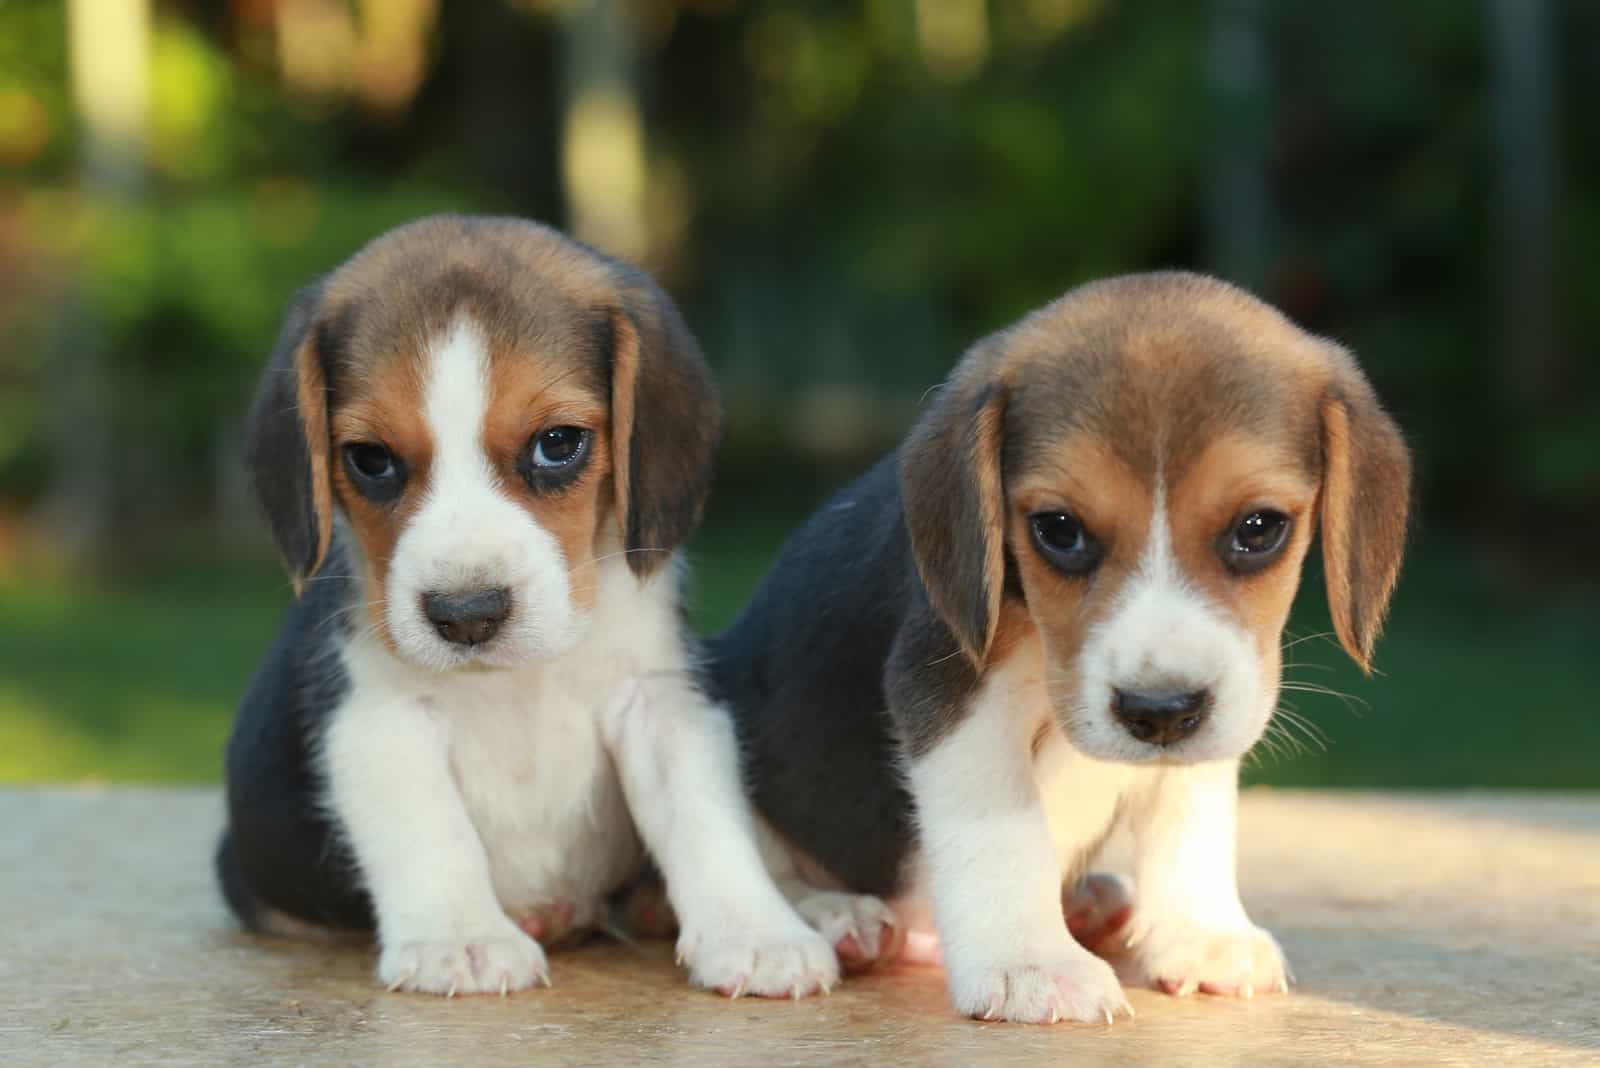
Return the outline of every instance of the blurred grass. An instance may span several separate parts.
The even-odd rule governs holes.
[[[1287,757],[1257,749],[1246,779],[1281,785],[1600,788],[1600,716],[1593,715],[1595,693],[1600,692],[1600,609],[1591,593],[1515,608],[1472,584],[1470,563],[1444,549],[1424,547],[1414,551],[1379,658],[1382,676],[1364,680],[1330,640],[1309,639],[1291,649],[1288,678],[1347,692],[1349,700],[1305,692],[1285,695],[1327,738],[1327,746]],[[283,577],[263,567],[200,570],[95,584],[18,576],[0,579],[0,781],[75,781],[199,782],[216,780],[233,708],[290,595]],[[703,630],[723,625],[735,614],[769,562],[786,527],[780,520],[723,517],[693,545],[695,623]],[[1315,569],[1311,567],[1290,631],[1314,636],[1330,629]]]

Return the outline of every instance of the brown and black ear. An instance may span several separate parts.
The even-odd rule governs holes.
[[[297,594],[319,568],[328,551],[332,527],[332,498],[326,376],[317,348],[316,324],[321,302],[321,287],[313,284],[300,291],[290,305],[275,348],[259,386],[247,420],[245,457],[251,480]]]
[[[612,322],[612,443],[616,514],[623,533],[629,566],[641,579],[655,573],[687,539],[699,523],[710,488],[721,425],[720,405],[707,363],[675,305],[651,280],[631,271],[622,288],[622,305]]]
[[[966,656],[980,669],[984,666],[996,631],[1004,583],[1004,497],[1001,462],[1006,396],[1004,385],[993,379],[981,354],[968,355],[964,367],[941,389],[902,447],[899,463],[900,486],[905,517],[916,566],[934,610],[953,633]]]
[[[1321,404],[1322,443],[1324,458],[1321,528],[1326,583],[1335,630],[1343,647],[1363,670],[1370,673],[1372,656],[1400,570],[1407,532],[1411,487],[1411,458],[1398,427],[1380,405],[1368,382],[1345,353],[1340,352],[1336,371]]]

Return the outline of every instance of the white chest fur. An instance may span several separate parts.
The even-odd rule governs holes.
[[[513,913],[556,901],[588,902],[616,888],[636,871],[643,856],[615,769],[600,732],[602,711],[619,690],[619,683],[568,659],[546,671],[485,674],[454,681],[436,700],[445,717],[451,775],[486,851],[494,889],[503,906]]]
[[[1082,875],[1118,822],[1127,802],[1144,789],[1159,773],[1158,768],[1094,760],[1075,748],[1057,723],[1046,699],[1040,650],[1036,640],[1025,643],[987,677],[968,715],[1003,720],[992,729],[1005,746],[1033,746],[1032,757],[1016,768],[1017,773],[1031,775],[1032,785],[1019,790],[1038,798],[1062,881]],[[962,776],[993,780],[997,789],[1011,794],[1019,789],[1005,784],[1012,763],[974,745],[970,754],[944,757]],[[931,914],[925,865],[918,863],[910,892],[895,902],[914,928],[927,926]],[[963,729],[989,734],[982,724],[974,723]],[[945,744],[963,746],[957,736]]]
[[[1073,746],[1056,722],[1045,695],[1041,648],[1036,640],[1024,643],[997,673],[1003,676],[990,684],[1006,687],[1011,692],[1012,712],[1030,733],[1042,730],[1033,761],[1034,777],[1064,878],[1081,874],[1115,824],[1125,798],[1142,787],[1154,773],[1153,768],[1091,759]]]
[[[688,670],[674,600],[675,580],[668,573],[641,585],[618,558],[615,567],[601,566],[599,597],[584,637],[569,653],[519,669],[424,670],[398,659],[373,640],[357,641],[341,651],[351,682],[351,692],[331,718],[323,749],[330,805],[345,827],[379,828],[360,844],[376,851],[402,850],[409,834],[414,851],[427,851],[423,836],[373,808],[463,812],[482,848],[494,894],[503,909],[514,914],[561,900],[586,905],[622,884],[638,870],[645,857],[602,729],[606,715],[642,675]],[[438,773],[407,775],[404,761],[433,764]],[[410,795],[402,806],[393,805],[396,780]]]

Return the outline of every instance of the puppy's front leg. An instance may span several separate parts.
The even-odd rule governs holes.
[[[1040,1023],[1061,1020],[1110,1021],[1117,1012],[1132,1011],[1110,966],[1081,947],[1068,932],[1062,911],[1061,866],[1039,796],[1025,724],[1016,721],[1005,687],[992,683],[973,704],[964,722],[910,763],[910,782],[919,820],[921,842],[952,998],[958,1011],[973,1017]]]
[[[753,817],[740,782],[736,745],[729,719],[686,679],[666,675],[631,681],[609,710],[605,729],[634,821],[661,870],[680,925],[679,955],[689,968],[692,983],[737,997],[744,993],[775,997],[796,997],[829,987],[838,979],[838,962],[830,945],[795,913],[769,876],[759,854]]]
[[[1131,810],[1131,826],[1136,838],[1135,877],[1137,903],[1129,941],[1140,978],[1180,997],[1198,990],[1250,998],[1256,992],[1287,991],[1288,970],[1280,949],[1271,934],[1251,923],[1238,897],[1235,868],[1237,765],[1235,760],[1163,770]]]
[[[389,701],[354,700],[336,713],[326,733],[323,748],[330,806],[344,826],[375,908],[380,946],[377,978],[389,988],[442,994],[503,993],[549,982],[545,952],[506,916],[493,890],[485,850],[460,797],[449,766],[448,739],[437,717],[445,713],[416,697],[398,697]]]

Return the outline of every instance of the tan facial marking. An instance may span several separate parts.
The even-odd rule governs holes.
[[[1274,655],[1299,582],[1300,566],[1311,538],[1317,488],[1313,473],[1302,470],[1295,452],[1266,444],[1240,434],[1227,434],[1208,446],[1168,491],[1169,521],[1180,569],[1186,580],[1253,635],[1260,656]],[[1288,544],[1278,560],[1256,574],[1238,576],[1228,571],[1216,549],[1241,516],[1262,508],[1282,512],[1292,518]]]
[[[319,568],[330,546],[332,531],[333,489],[329,476],[329,429],[326,406],[326,380],[313,343],[301,343],[295,354],[295,364],[297,375],[297,406],[302,415],[307,440],[311,479],[311,495],[318,528],[317,546],[306,570],[311,575]],[[300,592],[301,582],[296,582],[296,594]]]
[[[1016,561],[1031,623],[1038,628],[1051,655],[1052,688],[1076,687],[1075,658],[1088,630],[1109,615],[1123,586],[1134,573],[1143,554],[1153,510],[1153,496],[1149,486],[1095,433],[1079,430],[1031,460],[1026,474],[1019,477],[1010,495],[1008,535],[1012,558]],[[1060,509],[1075,516],[1106,552],[1091,577],[1065,575],[1042,558],[1034,542],[1031,515]]]
[[[329,462],[335,491],[361,547],[366,563],[367,617],[386,644],[393,645],[386,623],[383,593],[395,544],[427,492],[433,444],[422,410],[424,370],[420,357],[408,354],[373,361],[366,374],[351,377],[331,419],[334,448]],[[407,480],[403,494],[394,502],[380,503],[368,499],[353,485],[343,457],[344,445],[355,443],[379,444],[389,449],[405,467]]]
[[[593,370],[573,358],[572,352],[527,352],[516,346],[497,347],[491,355],[490,400],[483,433],[483,447],[492,467],[500,474],[506,493],[558,540],[567,567],[573,600],[586,610],[592,607],[596,596],[595,547],[598,524],[607,513],[601,496],[608,487],[611,468],[607,399],[597,391]],[[587,457],[578,476],[553,493],[530,487],[517,468],[535,436],[548,428],[571,425],[591,431]]]

